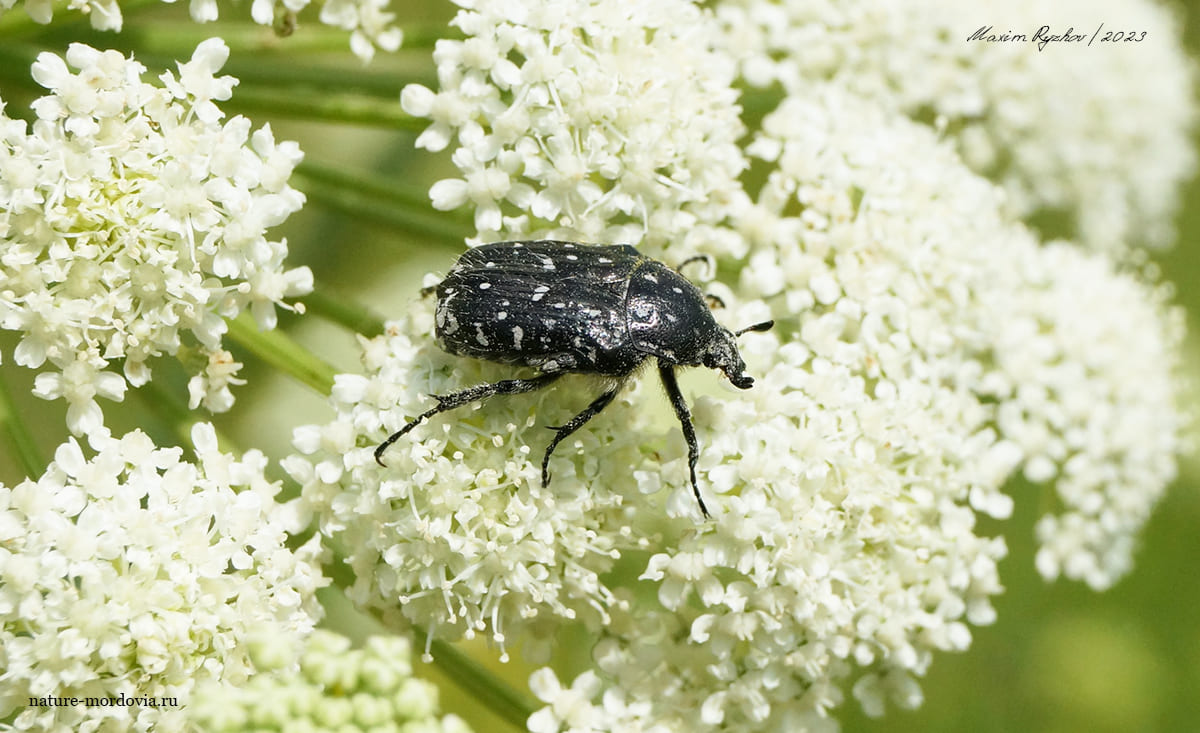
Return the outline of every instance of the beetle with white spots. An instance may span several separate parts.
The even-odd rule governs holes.
[[[437,287],[436,336],[441,346],[451,354],[534,368],[541,373],[529,378],[508,379],[435,396],[437,405],[414,419],[379,445],[374,454],[381,466],[383,453],[391,444],[431,416],[497,395],[513,395],[542,389],[569,372],[608,376],[610,385],[581,412],[559,428],[542,456],[542,485],[550,484],[549,461],[556,446],[609,405],[625,382],[652,356],[688,444],[691,486],[703,515],[710,516],[697,486],[696,471],[699,449],[689,410],[674,374],[678,367],[703,366],[719,370],[739,389],[753,386],[737,347],[735,338],[748,331],[765,331],[774,324],[769,320],[734,332],[716,323],[704,294],[676,270],[645,256],[629,245],[586,245],[557,241],[498,242],[467,250]],[[474,328],[466,334],[458,326],[469,322]]]

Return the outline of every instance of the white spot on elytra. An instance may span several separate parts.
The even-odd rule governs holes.
[[[680,294],[684,291],[677,287],[673,287],[672,289],[674,293]]]
[[[598,262],[602,264],[608,264],[612,263],[612,259],[604,257],[600,257],[599,259],[598,257]]]
[[[496,266],[494,261],[489,261],[485,263],[485,267],[488,268],[493,268]]]
[[[655,283],[659,282],[656,276],[649,273],[643,275],[644,279],[651,282]]]
[[[548,286],[541,285],[534,289],[534,293],[532,297],[532,301],[536,302],[541,300],[549,290]]]
[[[519,350],[521,348],[521,344],[523,336],[523,329],[519,326],[513,326],[512,333],[514,341],[514,348]]]
[[[490,288],[491,284],[488,282],[483,282],[478,285],[478,289],[481,290],[486,290]]]
[[[573,254],[571,255],[567,255],[567,259],[573,261],[574,261],[578,260],[578,256]]]
[[[484,334],[480,323],[476,323],[476,339],[479,344],[483,346],[488,346],[489,342],[487,338]]]
[[[506,311],[499,311],[497,314],[497,320],[504,320],[506,319],[508,315]]]
[[[553,304],[553,308],[560,309],[565,308],[565,303],[563,302],[558,302]]]

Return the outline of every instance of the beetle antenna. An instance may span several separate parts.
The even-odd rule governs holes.
[[[768,330],[774,326],[774,320],[768,320],[763,322],[751,325],[736,331],[734,335],[739,336],[748,332],[763,332]]]

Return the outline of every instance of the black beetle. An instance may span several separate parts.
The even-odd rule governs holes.
[[[610,404],[627,378],[653,356],[688,445],[691,484],[703,515],[710,516],[697,487],[696,467],[699,451],[690,413],[674,374],[677,366],[704,366],[720,370],[741,390],[752,386],[734,338],[748,331],[764,331],[774,326],[771,320],[733,332],[716,323],[703,293],[675,270],[642,254],[631,245],[582,245],[559,241],[514,241],[482,245],[464,253],[437,287],[436,336],[443,349],[452,354],[536,368],[541,374],[528,379],[508,379],[434,397],[439,403],[384,440],[374,452],[381,466],[383,453],[391,444],[430,416],[499,394],[512,395],[545,388],[566,373],[596,374],[614,379],[608,388],[581,412],[556,430],[542,460],[542,485],[549,485],[548,461],[556,446]]]

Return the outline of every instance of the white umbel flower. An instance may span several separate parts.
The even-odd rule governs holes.
[[[178,74],[163,73],[161,88],[142,81],[144,66],[117,53],[73,43],[64,59],[44,52],[33,66],[34,78],[52,92],[32,104],[38,118],[32,128],[0,116],[0,327],[21,333],[14,360],[29,368],[51,367],[38,378],[38,395],[69,401],[68,425],[75,434],[102,435],[105,431],[95,396],[121,400],[126,383],[137,387],[150,379],[149,360],[191,344],[218,359],[226,319],[248,308],[263,328],[275,326],[275,309],[286,298],[310,292],[312,275],[307,268],[285,269],[286,242],[268,240],[264,233],[300,208],[305,197],[286,183],[301,154],[294,142],[276,143],[268,126],[252,132],[247,118],[225,120],[216,103],[229,99],[236,79],[215,75],[229,55],[224,42],[216,39],[199,44],[190,62],[180,64]],[[210,371],[198,396],[211,408],[229,407],[233,378]],[[119,363],[124,379],[112,371]]]
[[[269,629],[294,639],[310,633],[320,612],[314,591],[324,583],[319,571],[319,543],[313,541],[293,552],[285,544],[297,525],[292,509],[274,502],[280,486],[265,479],[266,459],[255,450],[238,457],[218,451],[212,426],[198,425],[192,433],[197,462],[182,461],[179,448],[159,448],[141,431],[97,441],[97,454],[89,460],[73,439],[60,447],[45,475],[12,488],[0,486],[0,646],[5,652],[0,677],[0,719],[10,719],[15,730],[181,730],[181,710],[195,684],[208,678],[242,685],[253,671],[247,641]],[[29,701],[44,697],[120,697],[175,697],[177,705],[36,705]]]
[[[1109,587],[1131,570],[1137,536],[1163,492],[1176,475],[1176,456],[1182,452],[1186,418],[1179,401],[1184,393],[1180,350],[1183,339],[1183,312],[1166,306],[1167,292],[1116,270],[1106,258],[1091,255],[1065,243],[1055,243],[1008,277],[1021,280],[1018,288],[1002,281],[996,287],[1007,320],[996,330],[994,357],[998,371],[987,380],[987,392],[999,400],[997,427],[1021,447],[1026,457],[1023,476],[1053,492],[1055,511],[1039,519],[1037,568],[1048,581],[1061,575],[1086,582],[1098,591]]]
[[[1172,242],[1181,186],[1196,170],[1196,158],[1190,139],[1197,118],[1193,66],[1181,46],[1181,22],[1169,5],[1151,0],[1065,1],[1026,0],[990,5],[984,13],[977,4],[940,0],[894,3],[869,0],[829,3],[800,0],[725,0],[714,7],[723,29],[722,45],[739,60],[741,76],[753,87],[777,84],[796,95],[830,79],[915,118],[934,122],[948,134],[969,166],[1004,186],[1015,213],[1032,221],[1065,220],[1051,229],[1070,234],[1088,248],[1117,253],[1139,245],[1163,246]],[[1084,41],[1041,44],[1033,39],[1044,25],[1044,35],[1062,35],[1070,29]],[[984,36],[1011,36],[1005,41],[967,40],[980,29]]]
[[[531,683],[547,706],[530,719],[539,731],[618,730],[647,720],[671,730],[825,730],[849,691],[869,714],[921,704],[920,680],[938,652],[966,650],[973,626],[992,623],[1004,540],[978,534],[977,517],[1007,518],[1013,502],[1001,489],[1023,465],[1027,474],[1047,447],[1072,474],[1055,485],[1068,508],[1041,522],[1039,567],[1050,576],[1060,571],[1102,586],[1125,571],[1132,540],[1170,478],[1181,422],[1175,405],[1178,323],[1156,291],[1106,265],[1104,258],[1062,245],[1045,247],[1002,215],[1003,197],[993,185],[971,173],[932,132],[829,86],[789,99],[767,118],[751,150],[773,167],[761,192],[735,219],[752,252],[740,274],[739,295],[767,299],[781,325],[742,347],[756,387],[734,399],[700,398],[693,409],[703,446],[700,470],[717,518],[694,533],[660,534],[641,578],[657,584],[657,596],[633,595],[627,609],[614,609],[594,654],[604,685],[587,678],[566,688],[541,673]]]
[[[737,177],[747,164],[736,142],[743,132],[735,90],[730,85],[735,68],[724,55],[711,52],[716,30],[706,12],[683,0],[648,3],[637,0],[574,0],[552,3],[464,2],[454,22],[468,37],[461,41],[439,40],[434,56],[438,67],[439,89],[435,92],[417,84],[406,87],[401,100],[407,113],[432,120],[417,145],[435,152],[456,143],[453,159],[462,176],[435,183],[430,193],[436,209],[472,206],[480,240],[534,233],[567,233],[586,242],[646,242],[654,246],[700,238],[722,217],[726,201],[738,191]]]

